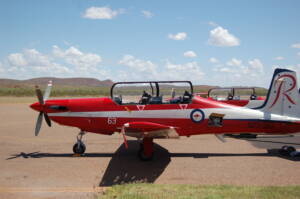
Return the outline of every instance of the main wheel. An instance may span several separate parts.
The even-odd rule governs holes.
[[[141,147],[138,152],[138,156],[140,160],[145,161],[149,161],[153,159],[153,153],[151,153],[151,154],[147,156],[146,154],[145,156],[144,149]]]
[[[85,144],[83,142],[79,141],[80,142],[75,143],[73,147],[73,152],[76,154],[83,154],[85,152],[86,148]]]
[[[293,152],[297,150],[292,146],[285,146],[287,145],[283,146],[280,150],[280,153],[283,155],[288,156]]]
[[[287,149],[288,152],[290,153],[296,151],[296,149],[292,146],[288,146]]]

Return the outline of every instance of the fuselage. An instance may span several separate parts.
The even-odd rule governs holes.
[[[261,106],[264,102],[265,98],[261,97],[257,98],[259,99],[251,100],[247,100],[243,99],[235,100],[236,99],[230,100],[221,99],[223,100],[217,100],[212,98],[208,98],[208,99],[224,103],[231,104],[229,105],[241,106],[249,108],[253,108]]]
[[[84,131],[109,135],[115,132],[120,132],[121,127],[126,123],[131,122],[150,122],[175,127],[180,136],[188,136],[200,134],[221,134],[228,133],[232,134],[247,133],[262,133],[277,134],[294,133],[300,131],[300,122],[299,118],[270,114],[265,113],[261,111],[232,105],[207,99],[201,97],[195,96],[189,104],[148,104],[144,105],[138,104],[117,104],[112,99],[107,97],[99,98],[58,99],[47,100],[42,106],[37,102],[30,106],[37,111],[43,111],[47,113],[51,120],[59,124],[69,126],[76,127]],[[222,125],[215,126],[210,124],[210,116],[214,114],[222,114]]]

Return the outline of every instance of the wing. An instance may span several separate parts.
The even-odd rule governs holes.
[[[149,137],[154,138],[179,138],[179,134],[177,132],[176,127],[164,125],[156,123],[148,122],[130,122],[125,124],[124,123],[124,127],[125,135],[132,137],[139,138]]]

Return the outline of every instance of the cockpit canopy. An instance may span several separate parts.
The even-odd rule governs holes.
[[[213,88],[208,91],[208,96],[206,97],[211,98],[217,100],[256,100],[257,98],[257,96],[256,91],[254,87],[223,87],[219,88]]]
[[[118,82],[112,85],[111,90],[111,97],[116,103],[121,105],[124,104],[144,104],[142,105],[149,104],[179,104],[181,103],[186,104],[190,103],[193,96],[193,84],[189,81],[142,81],[138,82]]]

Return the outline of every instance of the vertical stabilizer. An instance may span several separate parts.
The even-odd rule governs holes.
[[[300,97],[297,83],[297,79],[296,72],[290,70],[284,69],[276,69],[273,76],[266,100],[262,106],[255,108],[263,111],[263,112],[275,114],[288,116],[295,117],[300,117]]]

